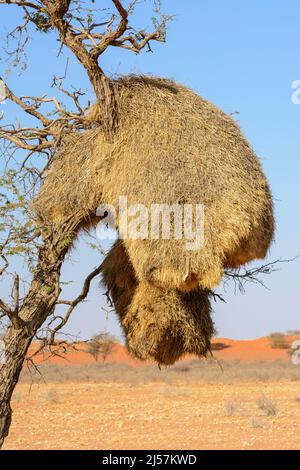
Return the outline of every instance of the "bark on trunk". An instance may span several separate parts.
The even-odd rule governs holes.
[[[12,321],[3,338],[5,349],[0,367],[0,449],[2,446],[5,438],[8,434],[12,418],[11,399],[14,389],[18,381],[28,349],[37,331],[52,312],[60,293],[60,270],[67,251],[67,245],[61,250],[57,249],[58,243],[45,242],[40,251],[38,265],[27,295],[24,300],[18,314],[18,321],[19,325]],[[61,241],[66,240],[64,236]]]
[[[8,434],[11,422],[12,412],[10,403],[13,391],[17,383],[28,348],[34,336],[29,331],[24,328],[17,330],[11,325],[8,329],[4,339],[5,345],[5,362],[0,369],[0,448],[2,445],[5,438]]]

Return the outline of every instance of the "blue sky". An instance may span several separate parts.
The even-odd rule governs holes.
[[[300,79],[300,37],[299,28],[300,4],[298,0],[248,0],[243,2],[236,0],[184,1],[178,0],[164,0],[163,5],[166,13],[174,15],[174,20],[169,26],[167,43],[153,45],[154,53],[133,54],[120,50],[110,50],[102,59],[102,65],[107,73],[147,73],[172,78],[190,87],[228,113],[238,112],[237,118],[244,133],[261,159],[274,195],[277,225],[276,241],[271,249],[269,259],[290,258],[300,254],[299,240],[300,230],[299,202],[300,198],[300,106],[292,103],[292,82]],[[300,259],[290,264],[280,266],[280,271],[264,278],[269,290],[256,286],[248,286],[245,295],[235,294],[233,288],[227,287],[225,295],[227,304],[219,303],[214,305],[214,318],[219,335],[235,338],[251,338],[264,335],[274,331],[300,328],[299,312],[300,298],[298,291]],[[29,66],[27,72],[20,76],[13,69],[7,82],[16,94],[54,94],[50,87],[52,73],[60,74],[64,70],[65,57],[56,58],[57,45],[54,35],[34,35],[29,50]],[[96,282],[91,291],[90,300],[83,304],[74,314],[67,331],[85,338],[100,330],[107,330],[119,335],[119,326],[113,313],[106,314],[101,308],[106,304],[100,285]],[[64,267],[64,278],[75,280],[67,289],[66,294],[75,295],[81,287],[77,281],[96,264],[95,254],[85,247],[82,241],[73,248],[73,261]],[[71,57],[69,67],[69,82],[84,87],[89,87],[84,71],[75,59]],[[17,19],[17,9],[1,7],[0,34],[2,39]],[[136,23],[143,27],[149,25],[151,16],[146,3],[141,2],[136,13]],[[7,102],[3,107],[6,116],[13,119],[18,111]],[[6,66],[2,60],[0,64],[2,76]],[[106,0],[100,5],[110,3]]]

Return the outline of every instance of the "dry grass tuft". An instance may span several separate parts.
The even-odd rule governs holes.
[[[277,405],[271,401],[264,395],[262,395],[257,401],[258,408],[262,411],[263,411],[266,416],[275,416],[277,413]]]

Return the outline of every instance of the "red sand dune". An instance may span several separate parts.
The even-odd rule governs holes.
[[[225,348],[220,350],[214,350],[213,352],[216,357],[225,361],[239,360],[241,362],[246,362],[261,361],[272,362],[277,360],[281,360],[287,362],[290,360],[287,350],[283,349],[273,349],[270,345],[270,339],[266,337],[252,340],[233,340],[222,338],[218,339],[213,342],[215,346],[219,344],[224,344]]]
[[[241,362],[246,362],[261,361],[272,362],[277,360],[281,360],[285,362],[289,362],[289,356],[287,350],[271,348],[269,338],[264,337],[259,339],[249,340],[234,340],[223,338],[213,339],[213,354],[217,359],[227,361],[237,360]],[[79,343],[76,347],[77,350],[70,349],[63,357],[57,356],[51,356],[47,353],[40,354],[35,357],[35,362],[40,363],[46,361],[53,364],[66,365],[70,366],[74,365],[91,364],[96,362],[90,354],[85,351],[86,347],[85,343]],[[126,349],[123,345],[117,344],[113,353],[107,360],[107,362],[114,363],[122,363],[138,367],[145,363],[131,357]],[[33,353],[38,346],[35,344],[30,348],[29,355]],[[187,356],[182,360],[186,361],[197,358],[195,356]],[[294,338],[290,338],[291,344]]]

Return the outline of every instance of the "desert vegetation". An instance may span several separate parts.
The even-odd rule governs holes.
[[[224,364],[224,374],[216,364],[185,364],[183,369],[180,364],[171,367],[159,374],[156,366],[139,369],[98,363],[87,369],[65,367],[64,371],[43,369],[47,382],[31,383],[30,377],[23,377],[12,400],[14,412],[14,425],[3,448],[8,449],[55,449],[59,448],[78,449],[191,449],[297,449],[299,445],[295,429],[299,427],[300,405],[297,399],[299,388],[299,368],[293,369],[282,364],[258,364]],[[79,372],[81,382],[76,378]]]
[[[273,349],[289,349],[290,347],[290,343],[289,339],[286,334],[277,332],[275,333],[270,334],[269,338],[270,340],[270,344]]]
[[[178,383],[189,384],[225,384],[254,382],[261,383],[287,381],[300,382],[300,368],[282,361],[266,362],[262,361],[258,362],[243,363],[238,361],[227,362],[212,360],[193,360],[189,362],[179,363],[169,367],[159,369],[156,364],[141,365],[138,367],[120,363],[106,363],[88,364],[73,366],[50,364],[40,364],[38,373],[34,368],[24,368],[21,375],[21,382],[26,383],[60,383],[72,382],[111,383],[122,383],[134,385],[155,382],[174,384]]]
[[[95,361],[101,359],[104,363],[109,356],[114,352],[117,340],[114,336],[107,332],[103,332],[93,336],[87,343],[87,347],[86,351],[94,357]]]

